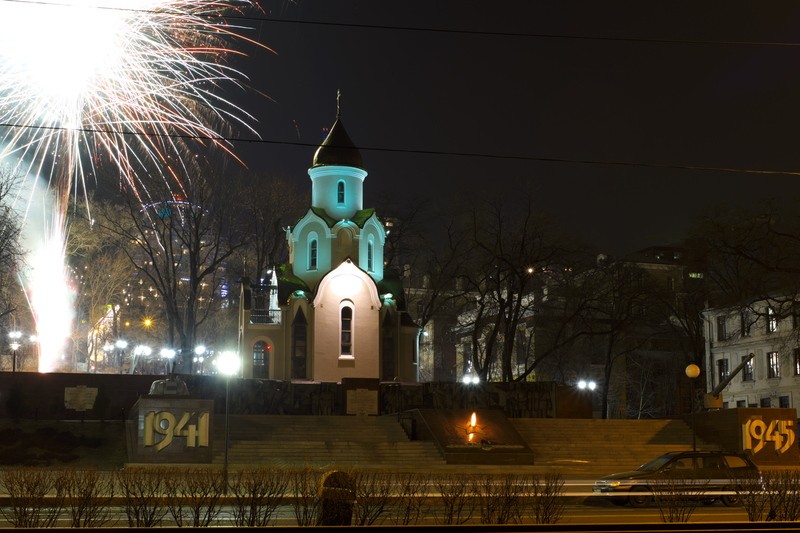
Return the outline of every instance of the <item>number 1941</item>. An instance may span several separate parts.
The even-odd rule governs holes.
[[[186,447],[207,447],[209,443],[209,412],[203,412],[196,414],[192,412],[183,412],[179,420],[174,413],[167,411],[151,411],[145,414],[143,443],[145,447],[155,446],[156,451],[160,451],[170,445],[175,437],[186,437]]]

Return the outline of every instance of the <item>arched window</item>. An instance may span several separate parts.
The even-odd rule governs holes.
[[[261,379],[265,379],[269,378],[269,355],[270,347],[265,341],[257,341],[253,347],[253,378]]]
[[[345,202],[345,185],[344,181],[339,181],[337,184],[337,203],[340,204],[344,204]]]
[[[367,272],[374,272],[374,238],[371,234],[368,239],[367,246]]]
[[[318,242],[316,238],[312,238],[309,242],[308,255],[308,270],[316,270],[318,266]]]
[[[352,333],[353,323],[353,309],[350,304],[346,303],[341,307],[340,314],[340,355],[352,355],[352,347],[353,337]]]

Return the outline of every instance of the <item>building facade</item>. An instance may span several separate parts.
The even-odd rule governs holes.
[[[366,174],[360,151],[354,146],[338,115],[324,143],[317,149],[308,173],[311,181],[311,206],[295,225],[286,230],[290,261],[270,273],[269,280],[243,280],[239,319],[239,348],[242,359],[242,376],[248,378],[337,382],[344,378],[375,378],[383,380],[417,381],[417,351],[419,330],[406,313],[402,282],[384,275],[385,230],[374,209],[363,207]]]
[[[713,392],[721,386],[719,394],[722,408],[769,407],[796,408],[800,400],[800,344],[797,339],[800,329],[796,314],[782,311],[780,306],[765,299],[748,305],[705,309],[702,314],[704,319],[707,360],[706,391]]]

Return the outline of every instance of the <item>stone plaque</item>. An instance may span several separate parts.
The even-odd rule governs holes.
[[[378,415],[378,391],[366,389],[352,389],[347,391],[347,415]]]
[[[71,409],[77,411],[86,411],[93,408],[99,390],[95,387],[88,387],[81,385],[74,387],[65,387],[64,392],[64,404],[66,409]]]
[[[161,463],[210,463],[212,459],[212,425],[213,401],[187,398],[179,396],[150,396],[139,399],[133,410],[128,428],[129,458],[132,462]]]

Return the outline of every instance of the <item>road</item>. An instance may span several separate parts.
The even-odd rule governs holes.
[[[564,517],[559,523],[588,524],[604,524],[623,523],[627,524],[644,523],[662,523],[658,506],[654,504],[643,508],[633,508],[627,505],[621,506],[612,504],[609,496],[593,494],[592,489],[595,479],[567,479],[564,483],[564,494],[568,499]],[[690,522],[719,522],[723,521],[748,522],[746,511],[741,507],[727,507],[718,502],[708,505],[698,504],[690,518]]]
[[[568,524],[629,524],[662,523],[659,508],[654,505],[643,508],[632,508],[628,506],[619,506],[611,504],[607,498],[594,496],[590,496],[581,501],[569,503],[565,509],[565,515],[559,523]],[[689,521],[693,523],[734,522],[748,522],[747,515],[742,507],[726,507],[718,502],[711,505],[698,505],[692,513]]]

